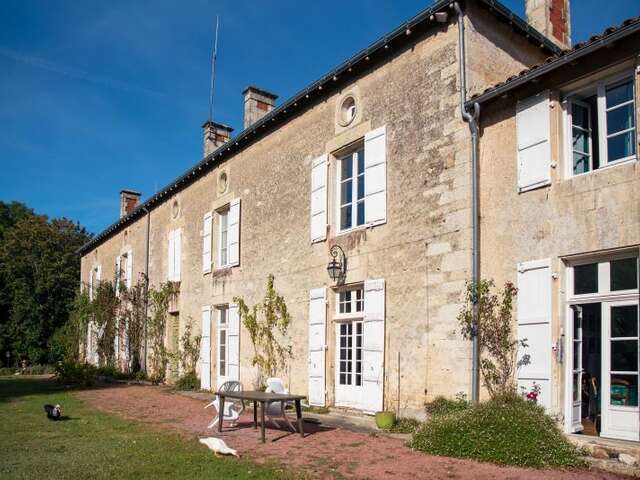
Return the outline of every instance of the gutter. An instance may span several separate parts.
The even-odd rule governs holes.
[[[480,107],[479,102],[474,102],[468,108],[467,101],[465,34],[464,15],[457,1],[450,6],[456,11],[459,37],[459,64],[460,86],[460,110],[464,122],[468,124],[471,135],[471,159],[472,213],[472,285],[475,290],[480,279],[479,235],[478,160],[478,138]],[[471,399],[476,404],[479,400],[479,356],[478,333],[478,310],[477,297],[474,293],[472,311],[472,374]]]
[[[148,336],[148,329],[147,325],[149,301],[148,302],[149,280],[149,270],[150,248],[150,212],[147,207],[143,205],[142,209],[146,214],[145,245],[145,258],[144,281],[144,345],[143,366],[143,370],[147,375]]]

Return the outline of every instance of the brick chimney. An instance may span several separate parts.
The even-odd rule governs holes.
[[[244,127],[245,129],[257,121],[275,108],[275,102],[278,97],[271,93],[252,86],[249,86],[242,92],[244,97]]]
[[[528,23],[562,48],[571,48],[570,0],[525,0],[526,14]]]
[[[229,140],[233,128],[222,124],[210,121],[206,121],[202,126],[203,130],[203,152],[205,157]]]
[[[129,190],[121,190],[120,195],[120,218],[124,217],[133,211],[139,204],[141,193]]]

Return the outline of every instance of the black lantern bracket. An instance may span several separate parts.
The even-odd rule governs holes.
[[[329,262],[327,266],[327,271],[331,279],[339,283],[343,283],[346,277],[346,256],[342,248],[338,245],[334,244],[330,249],[331,260]]]

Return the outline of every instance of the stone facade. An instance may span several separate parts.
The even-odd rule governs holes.
[[[326,373],[327,404],[333,404],[336,358],[334,282],[327,275],[328,250],[334,244],[340,244],[348,259],[347,284],[357,284],[368,279],[384,279],[386,289],[384,380],[384,405],[419,414],[425,402],[437,396],[470,391],[470,345],[455,333],[462,290],[470,274],[471,251],[469,133],[459,114],[458,57],[458,34],[455,18],[446,24],[433,23],[426,35],[416,35],[410,44],[337,89],[277,129],[232,156],[150,210],[150,283],[156,285],[167,280],[168,266],[167,244],[170,231],[181,227],[182,237],[180,296],[178,302],[180,333],[189,318],[199,333],[202,306],[227,304],[240,295],[249,305],[261,300],[268,274],[274,274],[276,289],[284,296],[292,316],[293,359],[282,376],[292,392],[308,392],[308,341],[309,293],[313,288],[328,287]],[[361,142],[367,132],[386,125],[386,223],[339,234],[337,224],[336,158],[345,147]],[[544,52],[472,2],[468,9],[467,66],[472,94],[545,58]],[[202,262],[203,215],[227,205],[232,199],[241,198],[240,266],[218,270],[215,265],[220,218],[214,214],[213,233],[214,270],[203,275]],[[90,270],[100,264],[103,279],[113,279],[116,256],[131,249],[137,274],[144,269],[146,216],[140,216],[82,255],[82,282],[88,282]],[[324,153],[328,154],[328,239],[312,244],[309,239],[310,221],[311,161]],[[252,346],[244,327],[240,333],[240,381],[251,386],[256,373],[251,364]],[[356,118],[346,127],[336,121],[340,100],[351,94],[357,101]],[[216,368],[216,326],[213,320],[211,371],[214,385]]]

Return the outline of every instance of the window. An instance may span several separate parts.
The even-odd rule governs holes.
[[[224,210],[219,212],[219,264],[221,267],[228,266],[229,262],[229,237],[228,233],[229,219],[229,207]]]
[[[362,313],[364,308],[363,292],[362,288],[340,291],[338,294],[338,314],[353,314]]]
[[[362,386],[362,347],[363,325],[363,321],[354,321],[340,324],[339,341],[339,384],[343,385]]]
[[[600,83],[567,98],[567,108],[571,137],[570,155],[571,161],[571,175],[586,173],[609,165],[636,157],[636,140],[635,95],[633,78],[625,78],[614,82]]]
[[[638,256],[622,256],[615,258],[603,261],[574,265],[572,269],[572,295],[577,295],[614,294],[638,289]]]
[[[227,323],[228,311],[227,307],[220,307],[218,310],[218,374],[220,378],[226,376],[227,358],[227,329],[228,325]]]
[[[339,198],[339,218],[340,230],[346,230],[360,226],[365,224],[365,154],[364,150],[360,150],[351,154],[342,157],[339,162],[339,186],[338,190]]]

